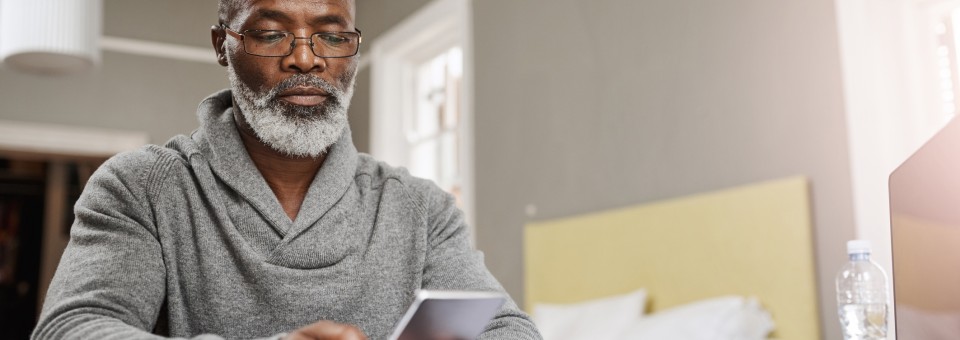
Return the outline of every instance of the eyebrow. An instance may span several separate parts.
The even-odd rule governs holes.
[[[291,18],[282,12],[274,10],[264,9],[258,9],[255,15],[258,19],[268,19],[272,20],[285,22],[289,22],[293,21]]]
[[[336,24],[344,27],[348,26],[346,20],[343,16],[335,14],[331,14],[327,15],[323,15],[312,18],[308,24],[312,26],[319,25]],[[261,9],[256,12],[256,18],[272,20],[289,23],[294,21],[291,17],[282,12],[268,9]]]
[[[319,25],[336,24],[343,27],[347,26],[346,20],[342,16],[334,14],[325,15],[313,18],[310,22],[311,25]]]

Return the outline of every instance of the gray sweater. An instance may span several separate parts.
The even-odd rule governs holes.
[[[372,339],[386,338],[419,289],[503,291],[502,287],[486,269],[480,252],[471,249],[464,218],[451,197],[429,181],[412,177],[403,169],[393,168],[355,150],[349,131],[332,147],[310,187],[295,222],[290,220],[245,151],[234,123],[229,90],[208,97],[197,109],[202,126],[190,136],[176,136],[163,147],[153,145],[113,157],[92,176],[75,208],[76,219],[66,249],[49,290],[33,337],[40,339],[114,339],[155,338],[151,330],[177,337],[226,338],[271,337],[323,319],[357,325]],[[540,339],[533,323],[509,300],[480,338],[489,339]]]

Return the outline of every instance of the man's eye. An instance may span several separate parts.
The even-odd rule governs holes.
[[[253,38],[259,42],[268,43],[276,43],[282,41],[287,36],[282,32],[257,32],[249,35]]]
[[[338,45],[346,43],[350,40],[346,36],[330,33],[325,33],[323,34],[319,34],[319,37],[322,42],[329,45]]]

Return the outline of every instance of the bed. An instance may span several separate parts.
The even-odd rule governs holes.
[[[624,293],[641,288],[647,290],[646,314],[654,314],[674,307],[717,296],[734,295],[754,297],[771,314],[775,327],[769,338],[785,340],[820,339],[808,180],[802,177],[792,177],[735,188],[585,215],[533,223],[525,226],[525,310],[544,303],[557,304],[572,303]]]

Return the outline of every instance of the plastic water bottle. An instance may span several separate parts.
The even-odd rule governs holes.
[[[841,327],[845,340],[874,340],[887,339],[887,277],[882,268],[870,260],[871,250],[871,245],[869,241],[861,240],[852,240],[847,243],[849,262],[843,266],[836,278],[838,309]]]

